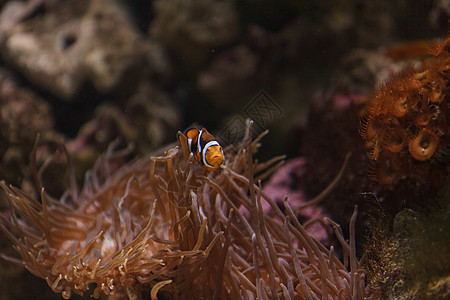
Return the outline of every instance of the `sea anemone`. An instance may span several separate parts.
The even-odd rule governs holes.
[[[362,299],[371,295],[364,282],[365,274],[356,258],[354,231],[356,208],[350,223],[350,244],[346,243],[339,226],[331,221],[342,247],[344,264],[338,259],[333,248],[328,249],[309,235],[297,219],[287,199],[282,210],[263,191],[260,179],[267,177],[279,164],[283,157],[276,157],[264,163],[254,162],[252,156],[259,146],[260,137],[251,140],[252,122],[249,122],[243,142],[233,146],[237,153],[224,149],[228,160],[220,169],[206,176],[204,170],[198,166],[192,156],[185,160],[177,146],[159,155],[151,155],[115,168],[115,161],[124,155],[124,151],[115,151],[113,146],[101,157],[86,177],[84,188],[79,192],[74,182],[60,200],[54,199],[42,187],[39,202],[16,188],[2,183],[11,207],[11,219],[1,216],[1,229],[13,243],[25,266],[31,273],[45,279],[53,290],[68,300],[72,292],[81,295],[93,288],[92,296],[115,295],[137,299],[149,294],[155,300],[159,294],[171,299],[302,299]],[[263,213],[263,202],[273,209],[275,217],[269,217]],[[247,219],[242,210],[250,211],[250,215]]]

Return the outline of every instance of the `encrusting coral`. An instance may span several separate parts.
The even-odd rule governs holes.
[[[375,180],[381,183],[393,183],[402,178],[413,178],[420,181],[426,180],[439,183],[444,181],[444,175],[448,160],[450,136],[449,84],[450,52],[449,54],[450,37],[435,50],[434,57],[424,61],[420,68],[406,68],[397,74],[393,75],[386,83],[374,93],[364,111],[360,127],[360,133],[365,141],[369,159],[372,161],[373,171],[370,175]]]
[[[369,231],[364,247],[365,252],[361,260],[367,272],[367,281],[369,286],[376,286],[377,297],[381,299],[450,299],[450,253],[448,249],[448,242],[450,238],[450,204],[448,200],[450,195],[450,186],[448,180],[446,186],[426,210],[417,211],[407,208],[391,217],[381,211],[377,214],[370,217],[372,226]],[[423,199],[424,202],[430,203],[429,199]]]
[[[79,192],[73,179],[71,188],[57,201],[41,189],[41,202],[37,201],[14,187],[1,183],[8,197],[11,209],[10,221],[1,215],[1,229],[13,243],[27,269],[35,275],[45,279],[53,290],[67,299],[72,293],[82,294],[95,286],[92,296],[99,297],[103,294],[139,299],[147,292],[154,300],[161,296],[172,299],[295,299],[362,299],[372,294],[365,286],[365,274],[356,258],[354,232],[356,209],[350,224],[350,244],[346,243],[338,224],[332,223],[343,248],[344,264],[338,259],[333,248],[328,249],[309,235],[298,221],[288,201],[284,201],[284,212],[263,191],[260,179],[267,177],[279,164],[283,157],[276,157],[265,163],[253,161],[252,154],[257,150],[261,136],[251,140],[251,121],[243,141],[236,147],[237,153],[225,150],[227,160],[224,166],[206,177],[203,169],[196,165],[192,155],[183,160],[179,147],[171,148],[161,156],[148,156],[119,167],[115,163],[126,151],[113,151],[113,146],[98,161],[91,172],[87,174],[84,188]],[[276,217],[268,217],[263,212],[263,202],[270,205]],[[247,219],[243,210],[251,213]]]

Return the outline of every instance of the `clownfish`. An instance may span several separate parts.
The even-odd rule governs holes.
[[[184,133],[178,132],[178,138],[183,148],[191,152],[196,161],[200,163],[203,168],[209,172],[215,171],[225,162],[225,158],[224,153],[222,148],[218,142],[212,134],[210,134],[204,127],[200,130],[196,128],[189,128]]]

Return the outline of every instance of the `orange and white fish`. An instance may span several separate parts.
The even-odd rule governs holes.
[[[200,130],[196,128],[189,128],[184,133],[178,132],[178,138],[180,142],[183,149],[186,149],[192,153],[196,161],[200,163],[204,169],[210,172],[217,170],[225,161],[225,156],[222,148],[213,135],[211,134],[204,128]]]

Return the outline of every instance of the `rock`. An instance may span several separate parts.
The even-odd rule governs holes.
[[[54,120],[50,105],[33,92],[18,85],[15,81],[4,69],[0,69],[0,178],[6,180],[8,183],[20,185],[25,175],[30,175],[29,162],[29,156],[38,132],[46,140],[56,140],[60,136],[53,130]]]
[[[147,65],[148,51],[151,47],[146,44],[136,28],[132,23],[120,1],[111,0],[88,1],[84,0],[58,1],[45,0],[37,2],[33,1],[20,5],[14,1],[7,3],[0,16],[0,35],[2,39],[0,50],[7,64],[12,66],[25,76],[32,84],[57,96],[66,100],[70,100],[74,98],[85,83],[91,83],[99,92],[106,93],[115,91],[120,88],[127,89],[130,84],[137,81]],[[9,17],[12,10],[15,17]]]
[[[151,24],[149,29],[150,35],[165,46],[176,58],[182,66],[198,67],[211,53],[215,48],[225,46],[231,44],[237,37],[239,28],[237,15],[233,6],[230,1],[198,0],[191,1],[177,0],[154,1],[155,19]]]

